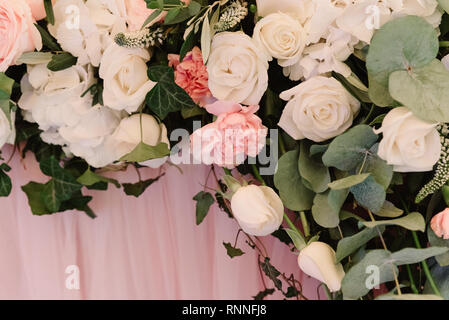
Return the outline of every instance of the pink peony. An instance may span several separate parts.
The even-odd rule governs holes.
[[[42,0],[26,0],[31,9],[33,17],[36,21],[43,19],[46,17],[46,14],[44,6],[44,1]],[[54,3],[55,0],[51,1]]]
[[[443,237],[445,239],[449,239],[449,208],[446,208],[446,209],[434,216],[431,221],[430,225],[435,234],[439,237]]]
[[[243,107],[242,105],[231,102],[221,101],[205,106],[206,110],[211,113],[217,115],[217,120],[195,131],[191,137],[191,145],[194,158],[206,164],[210,164],[214,163],[223,167],[231,168],[244,162],[246,156],[256,157],[264,147],[268,129],[263,125],[261,119],[255,114],[260,106],[255,106]]]
[[[171,54],[168,55],[169,65],[175,67],[175,82],[188,93],[195,103],[202,105],[204,105],[210,102],[212,95],[208,86],[208,74],[207,69],[203,62],[201,50],[197,47],[194,47],[185,57],[181,63],[179,60],[179,55]]]
[[[36,49],[40,50],[42,46],[42,40],[39,32],[34,25],[35,20],[33,18],[32,13],[30,8],[25,0],[0,0],[0,72],[6,71],[10,65],[15,64],[16,60],[25,52],[32,51]]]

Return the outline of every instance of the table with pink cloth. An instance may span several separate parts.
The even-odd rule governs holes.
[[[222,242],[233,242],[238,230],[237,223],[214,205],[201,226],[195,225],[195,203],[191,198],[202,189],[209,172],[209,167],[197,165],[182,166],[182,175],[177,167],[165,165],[162,170],[167,173],[139,198],[126,196],[123,191],[112,186],[106,191],[88,191],[94,198],[90,205],[98,217],[94,220],[79,212],[66,212],[48,216],[33,216],[21,187],[31,181],[44,182],[48,180],[39,170],[37,162],[31,154],[22,160],[16,152],[10,164],[12,168],[10,175],[13,181],[13,190],[9,198],[0,198],[0,299],[252,299],[263,287],[257,264],[257,254],[245,242],[243,237],[239,238],[238,246],[246,252],[243,256],[232,259],[227,255]],[[311,300],[317,298],[318,282],[301,273],[297,264],[297,256],[275,237],[265,237],[264,242],[274,265],[287,274],[293,273],[302,283],[304,295]],[[66,289],[66,268],[71,265],[78,265],[80,273],[80,290]],[[123,182],[137,182],[136,170],[132,168],[125,172],[119,172],[109,175]],[[160,169],[141,169],[142,179],[157,177]],[[2,155],[7,159],[11,152],[11,148],[5,147]],[[278,294],[269,298],[283,298]],[[214,182],[210,178],[209,184],[214,187]],[[270,279],[265,282],[271,287]]]

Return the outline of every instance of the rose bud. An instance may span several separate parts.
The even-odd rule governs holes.
[[[430,225],[432,229],[437,236],[441,238],[442,237],[445,239],[449,239],[449,208],[446,208],[446,209],[434,216],[431,221]]]

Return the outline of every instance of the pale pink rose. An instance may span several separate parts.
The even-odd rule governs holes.
[[[443,237],[445,239],[449,239],[449,208],[446,208],[446,209],[434,216],[431,221],[430,225],[435,234],[439,237]]]
[[[232,168],[244,162],[247,156],[256,157],[264,147],[268,129],[263,125],[261,119],[255,114],[260,106],[252,106],[246,107],[232,102],[222,101],[218,101],[205,107],[209,113],[217,115],[217,119],[213,122],[195,131],[191,137],[191,145],[194,159],[205,164],[216,164],[223,167]]]
[[[126,9],[127,13],[127,23],[130,31],[140,30],[143,25],[145,21],[155,10],[147,8],[145,0],[125,0]],[[150,25],[155,23],[159,21],[165,17],[166,13],[167,12],[163,12],[158,18],[154,19]],[[190,3],[190,0],[183,0],[183,2],[187,4]]]
[[[35,20],[33,18],[30,8],[25,0],[0,0],[0,72],[3,72],[7,70],[9,66],[15,64],[16,60],[25,52],[32,51],[36,49],[40,50],[42,47],[42,40],[39,32],[34,25]]]
[[[46,17],[46,14],[44,6],[44,1],[42,0],[26,0],[31,9],[33,17],[36,21],[43,19]],[[51,1],[54,3],[55,0]]]
[[[175,68],[175,82],[188,93],[195,103],[202,105],[209,103],[212,96],[208,86],[208,75],[207,68],[203,62],[201,50],[197,47],[194,47],[185,57],[181,63],[179,60],[179,55],[173,54],[168,54],[169,65]]]

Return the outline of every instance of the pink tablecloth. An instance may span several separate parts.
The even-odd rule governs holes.
[[[238,226],[215,206],[200,226],[195,226],[195,210],[192,198],[203,187],[209,168],[202,166],[182,166],[183,175],[174,167],[164,167],[166,174],[161,180],[153,185],[138,199],[126,196],[123,191],[111,186],[107,192],[88,192],[95,196],[91,206],[99,218],[93,220],[80,212],[67,212],[50,216],[32,216],[26,198],[20,187],[31,180],[43,182],[48,179],[40,173],[34,156],[30,155],[22,162],[16,154],[12,162],[13,191],[10,198],[0,198],[0,299],[249,299],[263,288],[257,265],[257,255],[245,243],[241,236],[238,244],[247,254],[231,260],[227,255],[222,243],[234,241]],[[305,297],[316,298],[317,282],[301,274],[297,267],[296,258],[278,239],[266,238],[265,242],[274,265],[289,274],[293,272],[303,284]],[[74,264],[80,269],[80,290],[70,290],[66,288],[66,267]],[[134,170],[113,175],[123,182],[134,182],[138,180]],[[160,170],[143,169],[143,178],[155,177]],[[8,156],[10,149],[4,148],[4,158]]]

